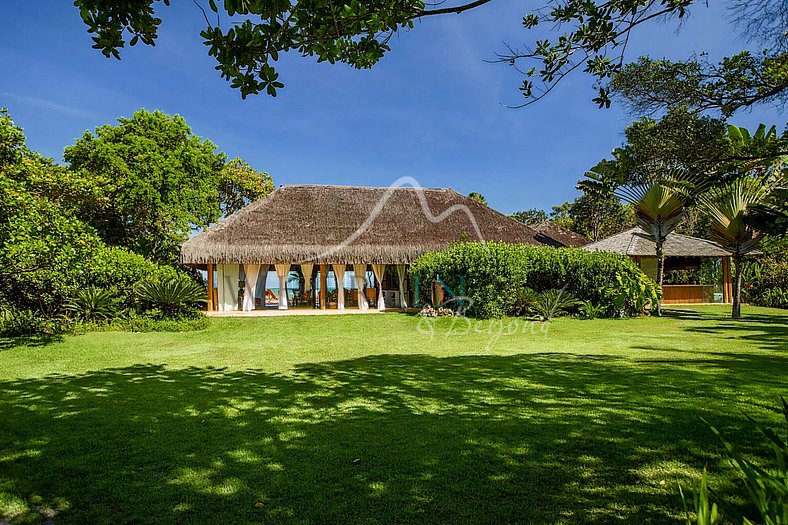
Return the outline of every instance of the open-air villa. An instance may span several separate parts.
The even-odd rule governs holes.
[[[291,309],[350,310],[365,311],[414,306],[418,291],[409,286],[408,265],[423,253],[444,248],[460,240],[482,240],[564,247],[581,247],[586,250],[617,253],[631,257],[648,276],[656,277],[655,243],[638,227],[589,244],[587,238],[548,222],[529,227],[451,189],[389,188],[301,185],[284,186],[185,242],[180,253],[183,263],[207,272],[208,312],[224,312]],[[712,241],[671,232],[664,245],[666,278],[663,293],[665,304],[708,303],[730,303],[732,299],[730,253]],[[440,297],[441,291],[438,286],[434,293]]]
[[[533,229],[450,189],[347,187],[341,186],[294,185],[281,187],[268,196],[253,203],[184,243],[181,254],[184,263],[208,272],[208,312],[250,311],[269,308],[282,310],[291,308],[327,310],[405,308],[413,304],[417,291],[408,287],[408,265],[423,253],[444,248],[460,240],[491,240],[513,243],[540,244]]]

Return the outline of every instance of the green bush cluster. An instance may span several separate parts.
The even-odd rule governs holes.
[[[768,250],[764,257],[757,261],[750,263],[750,268],[746,269],[747,284],[745,288],[746,298],[751,304],[768,307],[788,309],[788,248],[773,250]]]
[[[424,254],[413,263],[410,270],[414,289],[418,286],[420,302],[431,303],[431,284],[437,277],[453,294],[467,297],[473,300],[467,312],[481,318],[498,317],[518,314],[523,308],[518,303],[525,289],[541,292],[556,289],[563,289],[575,299],[601,305],[606,316],[629,316],[644,313],[658,298],[658,287],[627,257],[608,253],[542,246],[515,245],[496,242],[469,242],[455,244],[444,250]]]

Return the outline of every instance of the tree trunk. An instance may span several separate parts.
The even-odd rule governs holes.
[[[663,248],[665,239],[656,240],[656,255],[657,259],[656,280],[661,292],[662,289],[664,273],[664,252]],[[661,300],[657,302],[656,311],[657,316],[662,316]]]
[[[741,316],[741,298],[742,266],[742,255],[737,251],[733,256],[735,267],[735,275],[733,283],[732,314],[732,319],[739,319]]]

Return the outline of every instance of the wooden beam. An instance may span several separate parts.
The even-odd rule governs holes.
[[[214,311],[215,307],[213,297],[214,297],[213,288],[214,268],[214,264],[207,264],[207,293],[208,297],[207,304],[207,311]]]
[[[326,297],[327,277],[328,265],[322,263],[319,268],[320,268],[320,278],[319,305],[321,310],[326,308]]]
[[[726,256],[722,258],[723,282],[723,299],[724,303],[728,304],[732,303],[732,286],[730,256]]]

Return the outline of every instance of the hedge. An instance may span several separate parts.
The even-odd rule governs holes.
[[[579,300],[587,300],[604,307],[607,316],[635,315],[642,314],[658,297],[657,286],[626,256],[601,252],[591,252],[578,249],[519,245],[495,242],[469,242],[453,244],[445,250],[424,254],[411,265],[410,273],[414,289],[418,286],[420,303],[430,303],[431,283],[437,278],[455,294],[469,297],[472,301],[467,313],[482,318],[512,315],[517,297],[522,289],[528,288],[538,292],[566,287],[566,291]]]

